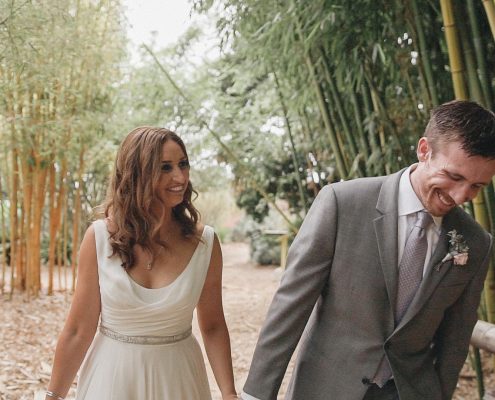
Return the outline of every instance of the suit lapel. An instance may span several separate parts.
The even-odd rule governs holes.
[[[456,215],[459,210],[456,208],[448,214],[443,219],[441,231],[437,245],[428,265],[422,282],[415,296],[412,301],[410,306],[402,319],[396,330],[400,329],[403,326],[415,315],[417,314],[429,298],[446,273],[450,268],[451,260],[442,264],[441,262],[448,252],[449,241],[448,232],[455,228]]]
[[[397,285],[398,271],[397,267],[398,249],[398,190],[400,178],[404,170],[387,177],[382,186],[378,199],[376,209],[381,215],[373,221],[379,252],[381,266],[387,290],[390,306],[390,318],[391,326],[393,329],[393,311],[397,290]]]

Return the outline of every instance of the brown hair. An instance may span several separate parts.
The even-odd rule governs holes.
[[[111,222],[110,243],[113,250],[112,256],[118,254],[122,260],[122,266],[127,269],[133,267],[135,262],[133,248],[136,244],[151,252],[151,243],[158,243],[163,246],[167,244],[159,240],[159,234],[160,224],[163,217],[155,215],[152,211],[152,206],[163,203],[157,195],[156,190],[161,175],[162,153],[163,146],[168,140],[172,140],[178,144],[187,158],[187,153],[183,140],[175,133],[165,128],[145,127],[136,128],[130,132],[121,144],[117,154],[115,166],[108,191],[106,200],[103,205],[105,216],[110,218]],[[188,182],[183,201],[172,209],[172,216],[181,225],[181,232],[184,237],[197,237],[196,225],[199,218],[199,213],[191,201],[192,194],[198,195],[193,189],[191,182]]]
[[[495,114],[472,101],[454,100],[434,108],[431,112],[430,119],[425,131],[425,135],[435,150],[440,143],[459,142],[463,150],[470,156],[481,156],[490,159],[495,159]]]

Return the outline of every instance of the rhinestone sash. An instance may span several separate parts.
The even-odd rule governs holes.
[[[191,335],[192,331],[191,327],[184,332],[176,335],[168,336],[132,336],[121,334],[110,329],[100,324],[99,329],[100,333],[110,338],[121,342],[134,344],[155,345],[169,344],[178,342],[183,340],[187,338]]]

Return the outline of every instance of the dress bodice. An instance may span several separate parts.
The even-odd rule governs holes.
[[[205,226],[202,235],[202,239],[198,244],[187,266],[173,282],[163,288],[155,289],[145,288],[134,282],[121,265],[122,261],[118,255],[111,256],[112,250],[109,241],[109,234],[105,220],[98,220],[93,223],[95,232],[101,300],[101,324],[107,328],[125,335],[138,336],[170,336],[180,334],[190,328],[194,311],[202,291],[209,265],[213,244],[214,232],[211,227]]]

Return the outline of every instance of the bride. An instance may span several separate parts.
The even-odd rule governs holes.
[[[189,177],[189,161],[184,143],[175,133],[163,128],[139,127],[129,133],[120,146],[102,217],[89,227],[81,243],[77,285],[68,317],[57,344],[52,374],[45,400],[63,400],[79,370],[76,400],[210,400],[211,396],[201,349],[191,330],[193,311],[197,310],[198,321],[208,358],[224,400],[237,399],[233,377],[229,334],[224,317],[221,292],[222,258],[219,242],[212,228],[198,223],[198,213],[191,202],[193,190]]]

